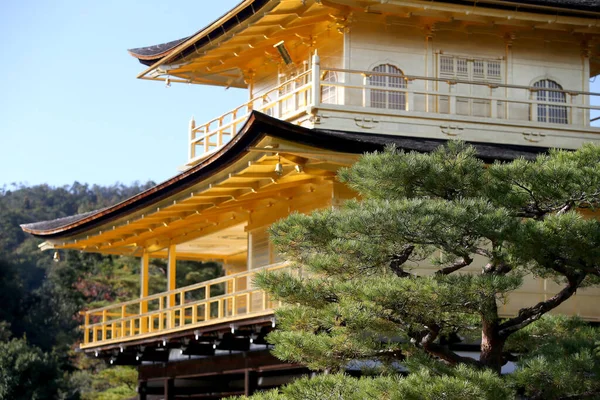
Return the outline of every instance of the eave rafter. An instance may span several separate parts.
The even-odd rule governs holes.
[[[332,180],[335,175],[336,163],[320,169],[313,166],[308,158],[290,153],[260,155],[257,160],[249,163],[239,171],[227,174],[221,181],[206,185],[203,189],[195,190],[175,200],[170,204],[144,210],[144,213],[104,230],[99,230],[95,234],[55,246],[59,248],[78,249],[94,253],[137,255],[143,247],[148,251],[158,251],[165,247],[165,243],[176,244],[183,243],[244,222],[250,213],[258,208],[270,207],[276,199],[289,199],[305,191],[314,190],[314,185],[320,185]],[[274,166],[278,163],[282,164],[281,174],[274,171]]]
[[[277,63],[278,58],[276,52],[268,53],[275,43],[281,40],[288,40],[290,48],[307,42],[300,37],[311,37],[315,30],[322,30],[328,27],[317,27],[321,23],[330,24],[346,17],[340,14],[340,7],[328,6],[323,3],[308,2],[287,2],[283,1],[269,11],[264,13],[260,18],[246,24],[203,47],[198,49],[184,59],[185,64],[173,69],[169,69],[167,73],[155,74],[151,79],[164,79],[165,74],[195,83],[203,83],[226,86],[243,87],[243,76],[237,74],[224,78],[226,71],[256,68],[266,63]]]

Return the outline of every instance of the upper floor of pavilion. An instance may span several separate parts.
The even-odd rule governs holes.
[[[137,77],[162,81],[169,85],[182,82],[247,89],[249,100],[232,111],[227,110],[210,121],[190,124],[187,168],[196,164],[235,136],[252,110],[310,128],[440,139],[458,138],[474,142],[545,147],[578,148],[583,142],[598,141],[600,128],[594,126],[600,114],[600,94],[590,92],[590,78],[600,74],[600,2],[557,0],[519,2],[497,1],[301,0],[245,0],[212,24],[189,37],[163,44],[130,50],[131,54],[148,67]]]

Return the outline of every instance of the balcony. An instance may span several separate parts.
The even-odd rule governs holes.
[[[83,326],[84,338],[81,348],[85,349],[159,336],[197,328],[203,328],[224,323],[230,323],[246,319],[270,315],[281,303],[271,300],[264,291],[252,287],[252,278],[259,271],[276,271],[288,267],[288,263],[280,263],[249,271],[227,276],[184,287],[174,290],[100,308],[82,312],[85,321]]]
[[[308,127],[338,130],[433,138],[461,138],[467,141],[500,143],[529,146],[575,148],[586,142],[600,140],[600,128],[591,126],[600,113],[600,98],[600,93],[565,89],[551,85],[518,86],[493,81],[415,76],[384,72],[321,67],[317,55],[309,69],[252,99],[233,110],[199,126],[192,122],[189,132],[189,158],[187,166],[192,166],[217,150],[237,134],[252,110],[259,111],[271,116]]]

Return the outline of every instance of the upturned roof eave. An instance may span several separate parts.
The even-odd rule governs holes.
[[[150,204],[168,197],[195,184],[204,177],[208,176],[226,167],[245,154],[245,149],[260,141],[264,135],[260,131],[259,125],[263,114],[253,112],[238,135],[216,152],[209,157],[193,167],[176,175],[169,179],[132,197],[112,206],[82,214],[61,218],[51,222],[63,221],[67,223],[49,229],[35,228],[41,224],[49,221],[44,221],[21,225],[22,230],[40,238],[50,239],[73,235],[118,218],[127,213],[141,209]]]
[[[150,65],[147,69],[138,74],[136,78],[142,78],[161,65],[171,62],[178,55],[193,46],[209,34],[221,27],[227,22],[236,18],[240,24],[239,14],[247,8],[257,6],[253,11],[256,12],[269,3],[276,2],[280,0],[244,0],[212,23],[189,37],[166,43],[174,43],[179,41],[179,43],[154,55],[148,56],[139,56],[134,52],[140,49],[131,49],[127,51],[145,65]],[[227,33],[227,30],[221,28],[220,37]],[[159,47],[163,45],[155,45]]]
[[[127,50],[129,53],[143,64],[149,67],[137,75],[137,78],[143,78],[149,73],[160,66],[174,61],[179,55],[184,56],[192,48],[196,49],[196,45],[205,37],[221,28],[218,32],[219,37],[227,34],[231,26],[225,30],[224,25],[231,20],[237,19],[238,25],[246,19],[240,19],[240,15],[247,7],[252,7],[254,14],[270,3],[278,3],[280,0],[244,0],[212,23],[190,36],[161,44]],[[470,5],[475,6],[478,2],[480,7],[503,9],[515,7],[518,9],[549,14],[561,13],[576,14],[581,17],[591,17],[597,19],[600,15],[600,1],[596,0],[531,0],[523,2],[508,0],[451,0],[434,0],[440,3],[446,3],[458,5]]]
[[[95,228],[133,213],[185,190],[234,164],[247,154],[249,148],[254,146],[267,136],[329,151],[359,154],[383,149],[386,145],[393,144],[399,148],[410,151],[429,152],[446,142],[446,140],[384,135],[373,133],[362,133],[313,129],[306,128],[277,119],[258,112],[253,112],[241,130],[233,139],[212,155],[195,166],[139,194],[110,207],[84,214],[49,221],[20,225],[24,231],[40,238],[51,239],[70,237]],[[547,152],[547,148],[539,147],[477,143],[472,143],[477,151],[478,157],[487,162],[498,160],[510,160],[521,157],[532,158],[540,153]],[[53,222],[50,228],[43,228],[43,224]]]

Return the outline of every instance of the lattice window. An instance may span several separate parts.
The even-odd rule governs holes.
[[[460,77],[468,78],[469,68],[468,64],[468,60],[463,58],[457,58],[456,61],[456,75]]]
[[[502,79],[501,70],[501,65],[500,61],[487,61],[487,77],[490,79],[496,80],[500,80]]]
[[[563,106],[557,106],[545,104],[537,104],[537,120],[540,122],[544,122],[562,124],[568,124],[567,107]],[[543,90],[537,90],[535,93],[536,100],[541,101],[559,103],[566,103],[566,96],[564,92]],[[536,88],[558,89],[562,91],[563,87],[556,82],[548,79],[537,81],[533,86]]]
[[[484,61],[482,60],[474,60],[473,63],[473,76],[474,78],[485,79],[485,68]]]
[[[454,57],[448,56],[441,56],[440,59],[440,73],[444,75],[454,76],[455,75],[454,70],[455,72],[454,63]]]
[[[378,108],[383,108],[401,110],[406,110],[406,94],[402,91],[393,91],[388,89],[407,89],[406,81],[401,70],[390,64],[383,64],[373,68],[373,72],[382,73],[391,75],[371,75],[368,82],[370,86],[375,86],[387,88],[382,90],[376,89],[371,89],[370,94],[370,101],[371,107]]]
[[[444,78],[469,79],[483,81],[502,81],[502,64],[499,60],[471,59],[448,55],[440,55],[439,62],[439,76]]]
[[[321,102],[327,104],[337,104],[337,89],[335,86],[323,85],[321,91]],[[337,82],[337,74],[331,71],[327,71],[323,76],[321,80],[327,82],[333,83]]]

